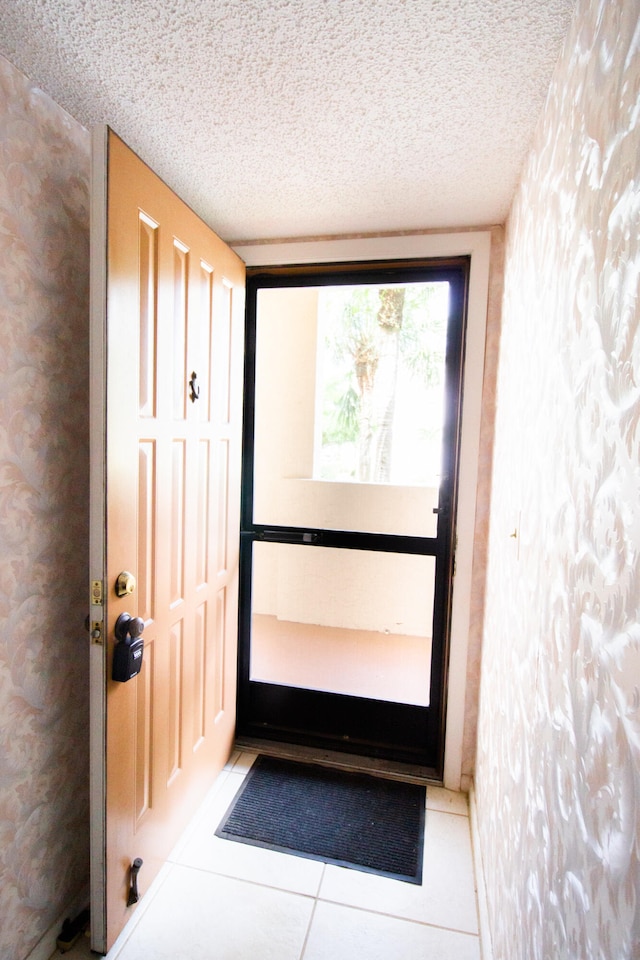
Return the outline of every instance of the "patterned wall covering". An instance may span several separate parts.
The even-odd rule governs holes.
[[[640,7],[629,0],[580,0],[508,222],[501,355],[499,374],[476,784],[479,824],[495,960],[629,960],[640,957],[640,459],[640,341],[638,296],[640,273]]]
[[[0,957],[22,960],[88,881],[88,647],[84,624],[88,544],[88,206],[89,134],[0,57]]]

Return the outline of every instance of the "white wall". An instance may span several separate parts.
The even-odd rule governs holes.
[[[629,960],[640,957],[640,340],[638,297],[640,293],[640,32],[638,4],[624,0],[580,0],[508,221],[502,343],[499,374],[476,784],[479,828],[495,960]]]

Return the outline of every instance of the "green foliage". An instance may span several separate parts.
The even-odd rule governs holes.
[[[375,351],[377,301],[377,289],[366,287],[350,288],[351,295],[343,308],[342,316],[333,325],[332,333],[328,335],[327,342],[336,359],[340,360],[349,356],[356,362]]]
[[[323,394],[322,446],[352,444],[359,447],[363,398],[376,390],[376,374],[385,332],[378,322],[381,305],[380,289],[390,289],[390,285],[380,286],[335,287],[325,291],[323,322],[325,346],[325,362],[331,367],[331,376]],[[442,377],[447,317],[443,307],[442,284],[404,284],[405,295],[400,322],[394,326],[398,346],[397,363],[398,376],[405,381],[412,380],[426,389],[438,386]],[[368,428],[374,436],[377,431],[377,424],[368,420]]]
[[[406,289],[402,326],[399,331],[400,362],[414,375],[427,385],[437,385],[443,358],[442,342],[446,320],[441,309],[430,309],[435,290],[434,285],[418,284],[407,284]],[[378,331],[379,287],[338,288],[331,307],[332,321],[325,342],[336,361],[350,357],[357,363],[362,357],[375,358]],[[343,300],[341,315],[337,314]]]
[[[401,362],[410,374],[416,377],[426,386],[435,386],[439,384],[444,362],[444,339],[446,320],[442,310],[430,309],[430,303],[434,295],[434,286],[412,286],[407,287],[407,295],[405,299],[404,321],[400,335],[400,352]]]
[[[352,383],[347,382],[345,390],[345,381],[342,377],[331,381],[325,392],[323,410],[323,430],[322,439],[323,445],[329,444],[354,442],[358,439],[359,429],[359,420],[360,398]]]

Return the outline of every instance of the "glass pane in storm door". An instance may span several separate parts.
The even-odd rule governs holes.
[[[255,542],[253,564],[250,680],[428,707],[429,693],[435,561],[433,557],[291,544]]]
[[[449,285],[446,281],[376,285],[263,288],[257,294],[255,405],[254,524],[276,525],[427,537],[435,537],[441,468],[446,334],[449,311]]]

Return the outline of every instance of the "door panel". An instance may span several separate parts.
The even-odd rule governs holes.
[[[103,422],[107,440],[102,451],[96,442],[92,483],[92,582],[101,584],[103,606],[92,604],[92,622],[101,615],[103,631],[92,652],[92,743],[106,742],[102,771],[94,774],[92,856],[94,861],[92,894],[92,947],[101,952],[109,948],[135,908],[127,907],[131,862],[142,857],[138,886],[144,892],[230,753],[235,728],[235,671],[238,574],[238,536],[244,265],[110,130],[96,133],[96,181],[102,172],[108,179],[108,205],[102,219],[106,249],[105,290],[100,301],[94,295],[93,428]],[[144,619],[144,657],[140,675],[123,684],[111,680],[115,620],[122,611]],[[114,585],[122,570],[132,571],[138,583],[134,594],[119,598]],[[106,801],[97,787],[104,777]]]
[[[239,730],[247,736],[301,743],[419,763],[440,777],[443,766],[445,706],[466,305],[469,259],[418,264],[373,264],[273,270],[251,276],[248,286],[242,529],[242,577]]]

